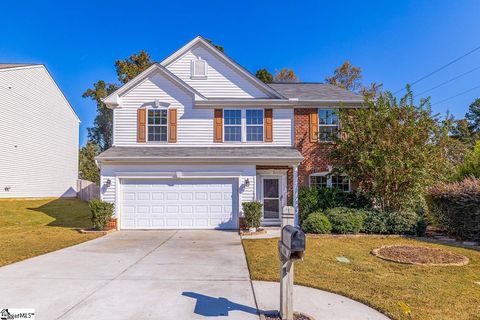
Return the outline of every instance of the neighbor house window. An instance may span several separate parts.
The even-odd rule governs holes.
[[[350,181],[346,176],[338,175],[332,175],[331,178],[331,187],[339,189],[345,192],[349,192],[350,190]]]
[[[246,141],[263,141],[264,118],[263,110],[246,110]]]
[[[333,109],[319,109],[318,113],[319,133],[319,141],[327,142],[331,142],[336,135],[338,135],[338,123],[337,110]]]
[[[202,58],[200,58],[192,60],[191,69],[191,78],[198,78],[203,79],[207,78],[207,74],[208,68],[207,63],[206,61],[201,59]]]
[[[241,110],[224,110],[224,141],[229,142],[242,142],[242,137],[241,133],[242,129],[241,120]]]
[[[310,175],[309,180],[310,187],[317,188],[336,188],[342,191],[346,192],[350,192],[350,179],[343,175],[330,175],[329,172],[324,172],[320,173],[317,173]]]
[[[167,142],[167,109],[149,109],[147,114],[148,120],[147,118],[148,130],[148,141],[156,141]]]

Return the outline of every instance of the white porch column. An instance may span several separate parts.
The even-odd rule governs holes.
[[[296,166],[293,166],[293,198],[294,214],[294,218],[295,226],[299,227],[299,216],[298,197],[298,165],[294,165]]]

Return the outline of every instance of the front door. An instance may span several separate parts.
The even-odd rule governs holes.
[[[278,220],[280,217],[281,203],[281,199],[280,178],[263,178],[263,216],[264,220]]]

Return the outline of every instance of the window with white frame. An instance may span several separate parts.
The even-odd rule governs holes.
[[[196,78],[203,79],[207,78],[208,66],[206,61],[200,58],[192,60],[191,65],[191,77],[192,79]]]
[[[242,142],[242,137],[241,130],[242,132],[241,114],[241,110],[224,110],[223,114],[224,118],[224,141],[229,142]]]
[[[148,135],[148,141],[167,142],[167,109],[148,109],[147,117]]]
[[[337,109],[318,109],[318,118],[319,128],[318,132],[319,136],[319,141],[326,142],[331,142],[336,135],[338,135],[338,127],[339,121],[338,123]]]
[[[262,142],[264,139],[264,132],[263,134],[264,126],[264,111],[260,109],[258,110],[246,110],[246,140],[250,142]]]
[[[321,173],[317,173],[310,175],[309,179],[309,183],[310,187],[319,188],[336,188],[342,191],[346,192],[350,192],[350,180],[347,176],[334,174],[332,175],[327,172],[323,172]]]

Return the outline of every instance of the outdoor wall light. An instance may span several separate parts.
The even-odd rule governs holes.
[[[247,178],[245,181],[245,187],[249,187],[250,185],[250,180]]]
[[[11,188],[10,186],[6,186],[4,189],[5,192],[9,192]]]
[[[105,184],[107,188],[111,186],[111,179],[107,179]]]

